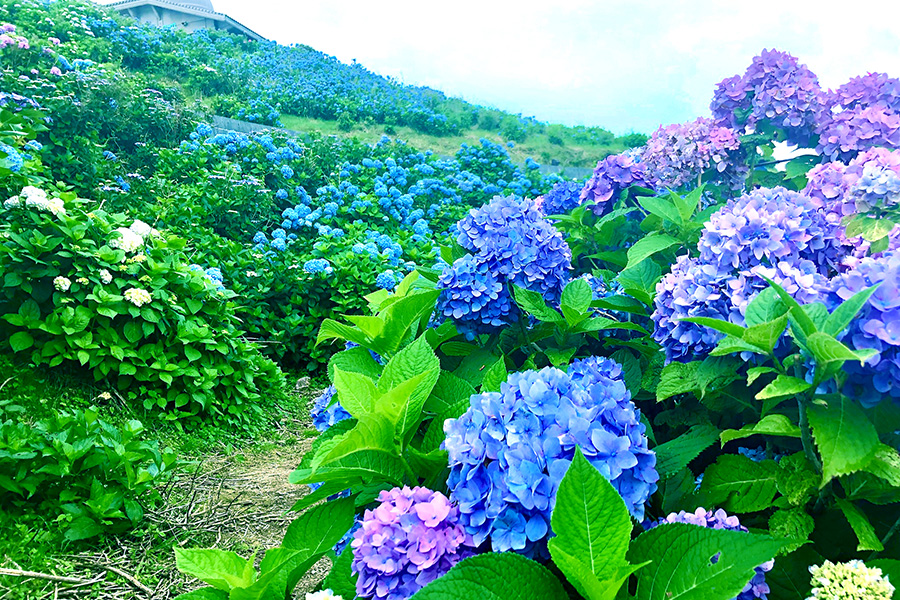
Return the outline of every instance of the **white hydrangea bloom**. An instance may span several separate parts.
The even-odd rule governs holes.
[[[20,201],[19,196],[14,196],[4,201],[4,206],[6,209],[10,209],[18,207],[22,204]]]
[[[121,237],[110,240],[109,245],[112,248],[118,248],[123,250],[127,253],[135,252],[144,245],[144,238],[128,228],[120,227],[114,231],[122,236]]]
[[[101,283],[105,284],[109,284],[112,280],[112,276],[110,272],[106,269],[102,269],[100,272]]]
[[[124,292],[124,298],[139,308],[140,307],[152,301],[152,296],[145,290],[138,288],[130,288]]]
[[[867,567],[863,561],[857,560],[834,564],[827,560],[820,566],[811,566],[809,570],[812,575],[812,595],[806,600],[891,600],[894,591],[894,587],[887,578],[882,576],[881,568]]]
[[[53,281],[54,286],[58,291],[62,292],[66,292],[70,289],[71,285],[71,281],[67,278],[62,276],[57,276]]]
[[[327,589],[312,593],[306,593],[305,600],[342,600],[341,596],[334,594],[332,590]]]
[[[135,220],[130,227],[131,231],[139,236],[144,237],[150,235],[153,229],[150,225],[140,220]]]

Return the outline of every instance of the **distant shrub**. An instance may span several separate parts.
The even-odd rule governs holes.
[[[351,131],[354,127],[356,123],[352,116],[349,112],[343,112],[337,120],[337,124],[338,128],[342,131]]]
[[[0,232],[0,334],[14,352],[29,352],[34,364],[57,365],[76,362],[89,369],[97,381],[105,379],[147,410],[162,410],[169,419],[206,415],[245,427],[263,413],[263,400],[277,396],[284,380],[277,366],[243,338],[233,311],[234,294],[223,287],[219,273],[192,266],[182,250],[186,243],[177,237],[161,235],[143,222],[126,220],[125,215],[85,210],[85,203],[70,193],[49,194],[37,188],[25,188],[21,194],[4,202]]]

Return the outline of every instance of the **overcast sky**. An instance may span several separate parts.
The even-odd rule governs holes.
[[[468,100],[552,122],[603,126],[619,134],[632,130],[649,133],[659,125],[689,120],[706,113],[716,82],[743,71],[761,49],[775,47],[792,53],[816,73],[824,87],[836,87],[853,76],[876,70],[900,77],[900,2],[874,1],[829,6],[821,0],[755,0],[747,3],[722,0],[611,1],[607,0],[448,0],[433,2],[418,0],[213,0],[214,6],[264,36],[284,44],[303,43],[347,62],[354,58],[374,72],[399,78],[409,84],[426,85]]]

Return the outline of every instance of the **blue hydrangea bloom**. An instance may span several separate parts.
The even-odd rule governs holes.
[[[388,270],[379,274],[376,278],[376,284],[378,288],[386,290],[393,290],[397,283],[396,277],[393,270]]]
[[[318,258],[319,259],[312,259],[305,262],[303,267],[305,272],[311,274],[329,274],[333,272],[333,269],[327,260]]]
[[[478,334],[491,332],[504,325],[514,322],[518,319],[519,312],[502,278],[491,268],[489,263],[472,255],[465,255],[457,260],[442,272],[436,287],[443,291],[438,301],[436,312],[444,317],[453,319],[459,331],[471,340]]]
[[[553,367],[511,374],[499,391],[473,395],[467,412],[457,419],[449,419],[444,423],[445,439],[443,446],[449,453],[451,499],[459,503],[460,520],[478,547],[489,540],[491,548],[498,552],[512,550],[531,555],[543,553],[550,530],[550,518],[559,484],[579,446],[587,459],[616,487],[634,517],[643,518],[644,505],[657,486],[656,455],[648,449],[644,426],[622,379],[621,367],[609,359],[592,357],[572,364],[567,373]]]
[[[285,238],[276,238],[272,240],[271,246],[273,250],[281,252],[286,250],[287,246]]]
[[[260,244],[265,245],[268,243],[268,239],[265,233],[260,231],[255,234],[252,240],[254,244]]]
[[[539,199],[539,207],[545,215],[563,214],[567,213],[581,204],[581,192],[584,186],[582,183],[571,181],[565,181],[556,183],[553,188]]]
[[[310,415],[313,421],[313,424],[317,431],[324,432],[336,423],[353,417],[341,406],[340,401],[332,401],[336,392],[336,388],[332,385],[325,389],[321,395],[316,398],[310,411]]]
[[[281,168],[281,173],[284,178],[289,179],[293,178],[294,174],[294,170],[288,165],[283,165]]]
[[[6,144],[0,143],[0,150],[6,163],[7,168],[14,173],[20,172],[24,165],[24,160],[21,154],[14,148]]]

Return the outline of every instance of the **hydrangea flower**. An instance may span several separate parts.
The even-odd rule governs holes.
[[[392,291],[396,286],[397,280],[393,270],[387,270],[378,274],[376,278],[376,286],[381,289]]]
[[[321,433],[325,431],[335,424],[341,421],[352,418],[352,416],[341,405],[339,401],[332,401],[336,392],[335,386],[331,385],[325,389],[321,395],[316,398],[310,411],[310,417],[312,418],[315,429]]]
[[[870,73],[864,76],[854,78],[836,90],[823,94],[823,107],[818,118],[818,128],[819,138],[818,151],[831,160],[848,160],[869,148],[880,146],[891,148],[900,148],[900,80],[881,73]]]
[[[862,560],[851,560],[845,563],[832,563],[827,560],[822,565],[809,567],[812,587],[811,596],[806,600],[890,600],[893,596],[895,589],[887,577],[883,575],[880,568],[866,566]]]
[[[472,395],[469,409],[459,419],[449,419],[444,423],[445,439],[443,446],[449,452],[451,499],[459,503],[460,520],[478,547],[489,539],[493,550],[499,552],[511,550],[527,554],[542,553],[550,531],[550,518],[559,484],[574,455],[576,446],[580,447],[585,456],[617,489],[633,515],[642,518],[646,501],[656,488],[655,454],[647,448],[645,428],[624,384],[620,365],[608,359],[593,357],[572,363],[567,372],[552,367],[511,374],[499,391]]]
[[[518,319],[519,312],[502,278],[490,267],[490,263],[475,256],[467,254],[455,261],[452,266],[444,269],[437,283],[437,289],[443,290],[436,307],[436,313],[453,319],[459,331],[472,341],[478,334],[490,332],[501,326],[514,322]]]
[[[329,274],[333,272],[333,269],[328,261],[324,259],[319,258],[317,259],[312,259],[305,262],[303,267],[305,272],[311,274]]]
[[[106,269],[102,269],[100,272],[100,279],[103,284],[109,284],[112,280],[112,274]]]
[[[764,51],[753,59],[743,76],[734,76],[719,83],[710,106],[716,125],[750,133],[758,131],[760,123],[766,121],[785,131],[787,143],[804,146],[814,134],[818,115],[821,109],[821,90],[817,76],[790,54],[773,49]]]
[[[152,301],[152,297],[149,292],[140,288],[130,288],[123,293],[125,299],[137,307],[140,307]]]
[[[381,492],[378,498],[379,504],[376,508],[365,511],[361,527],[356,531],[350,544],[353,553],[352,572],[358,574],[356,589],[359,597],[389,600],[406,600],[427,584],[444,574],[459,561],[471,555],[471,538],[459,522],[459,509],[442,494],[423,487],[404,487]]]
[[[861,365],[856,361],[846,361],[844,368],[848,375],[843,392],[867,407],[871,407],[888,397],[900,401],[900,297],[900,252],[886,252],[878,259],[869,257],[861,259],[856,267],[835,277],[831,283],[832,294],[829,299],[832,308],[861,290],[880,284],[841,338],[844,343],[856,350],[870,348],[878,353]]]
[[[42,189],[31,186],[25,186],[19,194],[10,198],[4,202],[4,208],[14,208],[22,206],[23,202],[26,208],[33,209],[43,212],[49,212],[54,215],[66,214],[66,212],[63,200],[59,198],[49,198],[46,192]]]
[[[555,184],[551,190],[536,200],[539,208],[546,215],[564,214],[567,213],[581,204],[581,193],[583,185],[577,182],[571,181],[563,181]]]
[[[19,173],[24,166],[24,157],[13,147],[3,143],[0,143],[0,153],[2,153],[7,168],[14,173]]]
[[[129,228],[121,227],[114,231],[121,236],[111,239],[108,243],[109,247],[115,249],[121,249],[127,253],[137,252],[144,244],[144,238]]]
[[[327,589],[311,593],[305,593],[305,600],[343,600],[341,595],[336,595],[331,589]]]
[[[742,160],[740,144],[737,134],[731,129],[715,125],[711,120],[701,117],[692,122],[662,126],[652,134],[642,153],[642,161],[645,166],[646,175],[656,188],[667,188],[696,187],[700,177],[709,171],[711,179],[733,189],[742,189],[748,172]]]
[[[53,284],[56,289],[61,292],[66,292],[71,288],[71,282],[67,277],[59,276],[53,279]]]
[[[588,203],[595,214],[600,216],[609,212],[619,197],[622,191],[632,186],[638,186],[650,189],[656,188],[655,184],[647,173],[646,164],[642,161],[641,150],[631,150],[620,154],[609,156],[598,162],[591,177],[585,184],[580,193],[581,201]]]
[[[649,529],[665,523],[685,523],[715,529],[721,529],[735,531],[748,532],[747,528],[743,527],[736,516],[729,516],[724,510],[719,509],[714,512],[701,507],[693,513],[682,511],[678,513],[672,513],[656,522],[648,524]],[[765,573],[771,570],[774,565],[774,559],[756,567],[754,575],[741,592],[733,600],[753,600],[757,599],[766,600],[770,590],[765,580]],[[712,558],[713,563],[717,562],[718,555]]]

